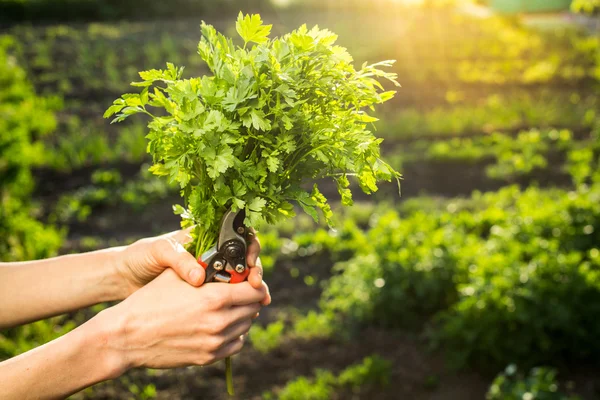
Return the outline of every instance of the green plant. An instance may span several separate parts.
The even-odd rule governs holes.
[[[315,207],[320,207],[328,220],[331,210],[315,185],[311,194],[298,187],[304,180],[324,176],[334,177],[346,204],[352,204],[347,175],[356,176],[363,190],[369,193],[376,190],[375,180],[390,179],[398,174],[379,159],[378,141],[366,128],[366,123],[375,121],[361,109],[390,99],[394,92],[378,93],[379,83],[371,77],[382,77],[394,81],[395,76],[376,69],[392,63],[384,62],[355,71],[344,48],[333,46],[336,36],[327,31],[300,29],[278,39],[268,40],[270,26],[264,26],[258,16],[239,16],[237,29],[245,43],[244,47],[237,47],[209,25],[203,25],[199,53],[213,73],[213,77],[181,79],[181,70],[170,64],[166,71],[151,70],[140,74],[144,81],[133,85],[145,87],[140,95],[126,95],[111,106],[104,116],[119,113],[115,121],[120,121],[133,114],[144,113],[151,116],[149,149],[154,158],[153,172],[180,184],[188,209],[178,208],[186,226],[197,224],[193,234],[196,255],[214,244],[219,220],[227,208],[245,209],[247,225],[259,225],[262,221],[273,222],[293,214],[289,200],[295,200],[316,219]],[[165,108],[169,117],[155,117],[146,109],[146,105]],[[155,86],[152,94],[148,87],[163,81],[167,87]],[[258,43],[248,50],[247,43]]]
[[[515,365],[511,364],[501,373],[495,378],[486,395],[486,400],[578,400],[579,396],[565,394],[559,390],[559,384],[556,379],[557,372],[553,369],[543,367],[533,368],[526,377],[519,373]]]
[[[456,256],[453,247],[460,240],[470,241],[468,237],[464,238],[464,232],[445,224],[445,219],[441,219],[439,213],[417,212],[401,221],[398,212],[389,211],[377,217],[369,231],[360,255],[333,266],[336,273],[325,288],[321,302],[322,309],[329,312],[338,313],[361,324],[374,323],[395,327],[415,327],[428,316],[451,303],[456,297],[454,287]]]
[[[382,387],[388,385],[392,364],[378,355],[374,355],[364,358],[362,362],[350,366],[345,369],[337,376],[327,370],[317,369],[315,372],[315,377],[311,379],[303,376],[297,378],[290,382],[282,389],[274,393],[264,393],[263,399],[273,399],[275,394],[279,400],[328,400],[334,398],[334,394],[345,389],[351,389],[355,392],[361,389],[372,387]]]
[[[321,313],[311,310],[305,315],[295,320],[293,326],[292,331],[294,336],[304,339],[312,339],[316,338],[329,337],[334,333],[335,325],[333,316],[329,314]]]
[[[41,164],[44,153],[44,148],[39,138],[51,132],[57,126],[53,108],[56,104],[51,100],[36,96],[32,86],[26,78],[25,71],[17,64],[14,56],[15,42],[10,36],[0,36],[0,130],[2,134],[0,138],[0,258],[4,261],[17,261],[49,256],[55,254],[62,240],[62,234],[51,226],[45,226],[33,218],[36,208],[29,200],[34,184],[31,174],[31,167]]]
[[[235,26],[244,43],[243,47],[236,45],[209,25],[201,24],[202,36],[197,50],[214,75],[182,80],[182,69],[168,62],[166,70],[152,70],[140,72],[143,81],[132,84],[144,88],[140,94],[127,94],[116,100],[103,116],[117,115],[114,121],[121,121],[134,114],[143,113],[151,117],[148,149],[153,158],[152,172],[179,184],[186,207],[174,206],[175,212],[183,217],[182,227],[194,226],[190,248],[197,257],[214,245],[218,235],[219,223],[227,209],[244,210],[246,226],[258,226],[264,222],[272,223],[294,215],[291,201],[295,201],[316,220],[318,207],[328,221],[332,210],[316,184],[310,193],[301,188],[302,183],[321,177],[333,177],[345,205],[352,205],[348,176],[355,176],[364,192],[371,193],[377,190],[376,180],[398,178],[399,174],[379,158],[379,141],[367,128],[367,123],[376,121],[362,110],[391,99],[395,92],[385,91],[376,78],[383,78],[397,84],[394,74],[384,72],[377,68],[393,65],[388,61],[354,70],[351,57],[343,47],[333,45],[337,37],[331,32],[316,27],[309,31],[305,26],[281,38],[269,39],[271,25],[263,25],[259,15],[240,15]],[[147,106],[163,108],[168,116],[155,116],[147,110]]]
[[[0,129],[1,133],[0,138],[0,261],[20,261],[55,256],[61,244],[64,233],[51,226],[47,226],[34,218],[38,207],[29,200],[34,184],[31,173],[31,167],[40,164],[44,150],[39,138],[51,132],[56,124],[51,101],[36,96],[32,86],[26,78],[25,72],[17,63],[13,55],[14,43],[10,37],[0,35]],[[3,330],[0,334],[0,359],[12,357],[48,341],[73,328],[73,324],[69,322],[62,324],[63,318],[50,319],[16,328]]]
[[[587,13],[591,14],[600,10],[600,0],[574,0],[571,5],[571,9],[575,12],[580,12]]]
[[[283,339],[283,334],[285,326],[283,321],[277,321],[267,325],[265,328],[255,325],[251,328],[249,335],[251,339],[253,347],[261,353],[267,353],[280,345]]]

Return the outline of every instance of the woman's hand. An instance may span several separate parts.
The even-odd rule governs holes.
[[[267,303],[269,299],[266,285],[262,284],[258,290],[247,282],[237,284],[209,283],[199,288],[194,287],[180,279],[174,271],[167,269],[157,278],[119,304],[98,314],[98,323],[102,326],[117,326],[105,343],[111,347],[112,353],[120,355],[120,368],[115,371],[118,375],[130,368],[140,367],[159,368],[168,368],[191,365],[206,365],[239,352],[243,345],[242,335],[246,334],[250,328],[252,319],[260,309],[260,303]]]
[[[64,398],[84,388],[105,380],[116,378],[131,368],[140,367],[165,368],[192,365],[206,365],[239,352],[243,346],[242,335],[246,334],[250,327],[252,318],[260,308],[260,303],[269,303],[266,285],[262,284],[258,290],[247,282],[237,284],[209,283],[197,289],[184,281],[172,270],[167,268],[161,275],[117,305],[102,311],[90,320],[63,336],[41,346],[0,363],[0,399],[50,398]]]
[[[191,254],[185,250],[184,245],[192,240],[189,234],[191,228],[184,230],[175,231],[164,235],[140,240],[124,248],[116,256],[116,264],[119,275],[123,277],[126,297],[151,281],[169,267],[175,271],[183,280],[196,287],[203,284],[205,277],[205,271]],[[256,234],[252,231],[247,254],[247,264],[251,269],[248,280],[252,286],[257,289],[261,288],[263,272],[259,257],[260,249],[260,244]]]

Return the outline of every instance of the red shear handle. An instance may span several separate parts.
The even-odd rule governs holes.
[[[246,267],[242,273],[239,273],[234,270],[228,270],[225,272],[231,276],[229,283],[240,283],[246,280],[249,275],[250,271],[250,267],[246,266]],[[209,260],[214,254],[214,250],[210,250],[202,256],[197,259],[198,263],[206,270],[208,267],[208,263],[204,260]]]
[[[232,271],[230,272],[231,276],[231,281],[228,283],[240,283],[246,280],[250,272],[250,267],[247,266],[243,272],[241,273],[237,273],[236,271]]]

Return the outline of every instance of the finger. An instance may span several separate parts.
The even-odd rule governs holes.
[[[261,307],[259,303],[255,303],[248,305],[231,307],[230,309],[229,322],[230,320],[229,326],[235,325],[245,320],[250,320],[254,316],[260,311]]]
[[[238,284],[232,285],[227,284],[223,290],[227,290],[226,297],[226,305],[231,306],[236,306],[245,305],[262,302],[266,295],[266,287],[262,285],[259,289],[255,289],[247,282],[243,282]]]
[[[214,354],[216,360],[224,359],[224,358],[232,356],[238,353],[242,350],[245,341],[243,337],[238,337],[227,343],[217,350]]]
[[[272,300],[269,287],[268,286],[266,282],[262,281],[261,284],[264,287],[265,291],[265,296],[261,303],[263,306],[267,306],[271,304]]]
[[[241,336],[246,334],[250,329],[252,325],[252,319],[245,319],[231,326],[225,331],[224,331],[222,335],[225,343],[230,342]]]
[[[186,250],[181,242],[175,238],[177,238],[185,240],[186,231],[179,231],[165,237],[164,241],[168,242],[168,245],[160,246],[160,248],[156,253],[156,259],[161,266],[170,267],[185,281],[194,286],[199,286],[204,282],[205,274],[205,270],[200,266],[195,258]]]
[[[263,275],[263,268],[259,258],[261,247],[260,242],[257,235],[253,228],[250,228],[250,234],[249,232],[250,242],[248,248],[246,259],[247,257],[247,264],[250,268],[250,273],[248,277],[248,280],[254,288],[260,288]]]
[[[254,288],[258,289],[262,286],[263,276],[263,269],[260,257],[256,257],[255,265],[251,266],[249,275],[248,280]]]

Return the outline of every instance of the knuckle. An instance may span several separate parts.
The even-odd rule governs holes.
[[[223,338],[218,335],[212,335],[207,338],[205,343],[206,347],[207,350],[212,353],[216,352],[222,345],[223,343]]]
[[[198,360],[199,361],[199,365],[209,365],[217,361],[216,355],[214,353],[210,352],[200,356]]]
[[[250,329],[252,325],[252,321],[250,320],[245,320],[242,324],[241,329],[243,333],[241,334],[243,334],[247,333]]]
[[[232,347],[231,355],[237,354],[243,349],[244,345],[244,341],[240,338],[234,342],[234,344]]]
[[[215,320],[211,327],[211,334],[216,336],[220,335],[223,331],[227,329],[228,325],[224,319],[220,318]]]
[[[214,310],[219,310],[225,307],[226,303],[226,300],[224,296],[220,295],[218,294],[220,293],[212,293],[211,295],[207,296],[205,300],[207,305],[209,309]]]
[[[172,248],[172,244],[169,238],[165,237],[160,237],[156,239],[151,247],[151,251],[153,255],[157,260],[161,260],[161,262],[165,262],[165,256],[167,256]]]

